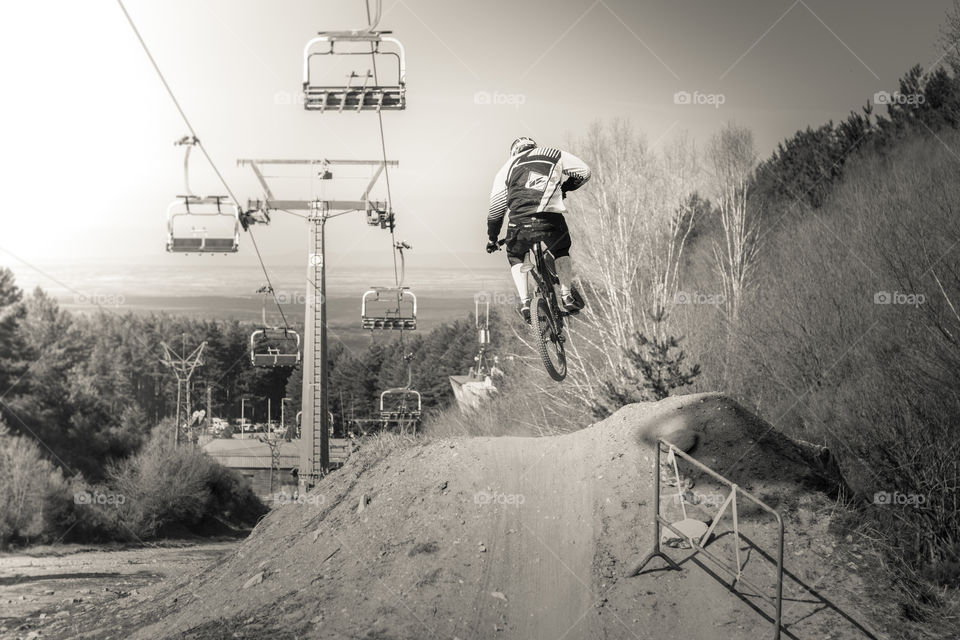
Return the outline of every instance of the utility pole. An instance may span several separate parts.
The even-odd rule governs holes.
[[[287,426],[285,422],[285,402],[291,399],[288,397],[282,397],[281,400],[281,426],[285,435],[287,431]]]
[[[184,420],[191,420],[190,383],[195,369],[203,364],[202,353],[207,343],[204,341],[188,355],[177,354],[164,342],[160,342],[165,354],[161,361],[173,371],[177,379],[177,400],[176,421],[173,441],[175,446],[179,445],[182,426]],[[185,338],[185,333],[183,338],[183,353],[186,353]]]

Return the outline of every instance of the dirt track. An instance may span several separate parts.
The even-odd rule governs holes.
[[[39,633],[43,637],[65,637],[72,627],[71,618],[116,607],[128,600],[141,600],[143,591],[159,582],[192,573],[198,567],[218,560],[239,546],[240,540],[214,542],[170,542],[150,547],[124,547],[116,545],[91,546],[67,545],[34,548],[22,553],[12,552],[0,556],[0,637],[26,637],[32,633]]]
[[[683,400],[629,407],[604,422],[573,434],[548,438],[492,438],[431,442],[384,454],[361,452],[347,467],[327,477],[303,503],[284,506],[270,515],[235,553],[187,578],[145,591],[142,603],[76,621],[77,637],[156,638],[349,638],[772,638],[772,627],[756,594],[736,594],[729,589],[729,579],[696,558],[686,560],[683,572],[660,571],[661,563],[634,579],[624,574],[651,546],[653,451],[643,440],[663,430],[686,430],[706,463],[729,469],[733,478],[788,513],[787,568],[791,576],[784,585],[786,638],[871,638],[855,606],[860,586],[855,569],[838,560],[837,544],[814,513],[829,502],[805,486],[810,471],[784,443],[766,436],[766,426],[720,396],[692,396]],[[740,514],[742,530],[758,548],[743,544],[745,574],[772,594],[773,565],[759,551],[773,552],[776,533],[771,520],[745,507]],[[732,537],[722,521],[713,549],[732,558]],[[704,483],[699,489],[707,496],[718,490]],[[681,561],[688,552],[670,550],[671,557]]]

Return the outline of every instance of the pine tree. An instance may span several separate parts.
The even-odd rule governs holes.
[[[6,268],[0,268],[0,403],[4,397],[14,394],[17,383],[26,370],[24,347],[19,332],[19,326],[25,314],[25,309],[22,303],[22,292],[15,284],[13,272]]]
[[[646,401],[656,401],[668,397],[673,389],[692,384],[694,380],[700,373],[700,366],[685,367],[686,354],[679,346],[682,339],[671,335],[658,335],[666,315],[663,310],[657,310],[652,316],[655,334],[651,338],[638,331],[633,338],[634,344],[625,348],[628,365],[622,369],[618,379],[604,381],[602,394],[592,402],[593,413],[598,417],[606,417],[627,404]]]

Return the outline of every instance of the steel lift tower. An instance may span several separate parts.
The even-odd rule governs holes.
[[[174,437],[174,445],[180,445],[180,433],[183,428],[183,421],[191,421],[191,379],[195,369],[203,364],[202,353],[207,343],[203,342],[187,356],[186,354],[185,335],[182,354],[177,354],[164,342],[160,342],[165,354],[161,361],[173,371],[177,379],[177,400],[176,421]]]
[[[310,489],[329,469],[329,433],[325,416],[328,416],[327,369],[326,277],[325,258],[325,225],[328,219],[352,212],[365,212],[367,224],[393,230],[394,215],[387,202],[370,200],[370,193],[386,166],[396,167],[399,162],[378,160],[306,160],[240,159],[238,165],[251,167],[261,186],[265,199],[248,201],[248,210],[266,212],[273,210],[304,211],[309,228],[304,335],[304,353],[302,361],[302,419],[301,426],[300,479],[301,489]],[[373,167],[374,172],[365,190],[358,200],[280,200],[275,197],[262,168],[267,165],[284,166],[310,165],[315,168],[322,179],[333,180],[332,170],[338,166]]]

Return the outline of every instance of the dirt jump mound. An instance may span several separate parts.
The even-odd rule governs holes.
[[[694,457],[770,502],[787,520],[787,572],[784,587],[784,626],[791,637],[863,637],[869,637],[849,596],[859,585],[856,575],[831,555],[835,542],[815,514],[827,498],[810,488],[823,480],[801,447],[777,435],[770,426],[723,395],[702,394],[628,406],[602,422],[568,435],[539,438],[504,437],[414,442],[398,448],[363,446],[346,466],[324,478],[312,493],[271,512],[232,557],[177,583],[159,586],[123,608],[86,622],[76,635],[148,638],[752,638],[774,637],[770,616],[755,598],[732,589],[728,581],[687,549],[666,549],[684,569],[672,572],[656,562],[637,577],[626,577],[629,570],[653,545],[654,443],[657,437],[673,438]],[[777,531],[772,520],[745,510],[740,513],[746,572],[772,589],[769,557]],[[677,507],[667,496],[702,489],[687,468],[679,485],[663,483],[663,511]],[[685,506],[709,521],[712,501],[694,498]],[[722,521],[716,529],[718,554],[732,537]]]

